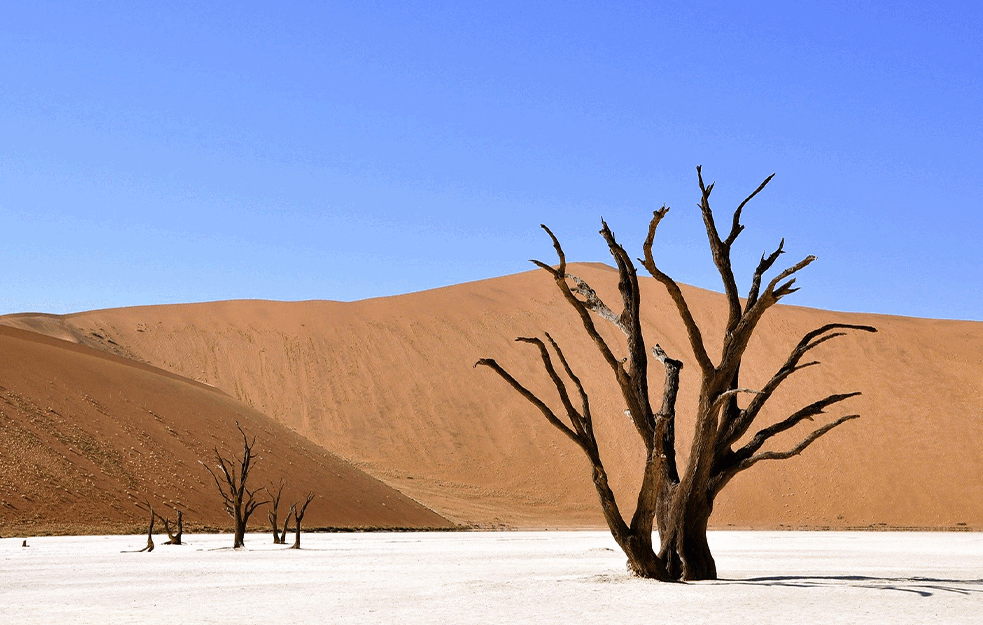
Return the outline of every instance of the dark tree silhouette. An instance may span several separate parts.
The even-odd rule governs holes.
[[[290,511],[295,520],[295,539],[291,549],[300,549],[301,525],[306,512],[306,510],[315,497],[314,492],[309,492],[303,504],[296,503],[291,506]]]
[[[699,402],[693,411],[695,432],[687,463],[680,474],[676,459],[675,414],[681,361],[670,357],[657,343],[649,350],[641,327],[641,296],[635,264],[603,219],[600,233],[615,261],[623,310],[616,314],[583,279],[568,273],[564,251],[551,230],[544,225],[558,256],[558,267],[532,261],[552,276],[563,298],[579,316],[583,328],[611,370],[627,408],[626,412],[644,445],[647,457],[632,518],[624,518],[609,484],[596,441],[588,395],[556,341],[547,333],[545,339],[524,336],[515,340],[535,346],[562,405],[566,421],[493,359],[483,358],[475,364],[491,368],[584,452],[591,465],[593,480],[609,530],[628,557],[629,571],[639,576],[667,581],[716,579],[716,566],[707,542],[706,531],[716,495],[738,473],[764,460],[785,459],[800,453],[821,436],[858,415],[851,414],[834,419],[805,436],[796,446],[784,451],[761,451],[771,438],[819,415],[831,406],[860,393],[833,394],[812,403],[741,441],[778,387],[793,374],[819,362],[801,362],[807,351],[850,330],[877,332],[872,326],[830,323],[805,334],[780,368],[760,389],[742,388],[739,369],[749,341],[765,311],[796,290],[793,275],[817,259],[810,255],[778,273],[763,285],[764,277],[784,251],[784,239],[771,254],[763,255],[754,271],[746,298],[741,298],[731,264],[731,248],[744,227],[740,222],[742,210],[771,180],[774,174],[765,179],[734,211],[728,234],[720,236],[709,201],[714,184],[705,185],[700,167],[696,167],[701,196],[699,204],[713,261],[723,281],[728,313],[718,361],[713,362],[699,327],[678,284],[658,268],[652,252],[656,231],[669,208],[654,211],[643,246],[642,266],[665,287],[685,328],[700,375]],[[657,407],[653,405],[648,378],[649,354],[664,368],[664,381]],[[597,329],[595,316],[614,324],[626,337],[624,348],[612,347]],[[741,393],[751,397],[743,408],[737,400]],[[572,383],[580,406],[575,406],[568,384]],[[653,546],[652,533],[657,525],[659,546]],[[554,358],[569,381],[562,379]]]
[[[281,478],[274,492],[273,486],[267,487],[267,490],[270,495],[270,510],[268,513],[268,519],[272,527],[273,539],[274,544],[286,544],[286,528],[281,535],[278,524],[279,507],[283,489],[286,482]],[[289,521],[289,512],[284,524],[284,529]]]
[[[203,462],[201,463],[212,477],[222,499],[225,510],[234,521],[234,548],[244,547],[244,537],[249,519],[256,509],[269,502],[256,499],[260,489],[250,490],[247,485],[251,470],[257,458],[254,451],[255,436],[251,440],[237,422],[236,426],[242,437],[243,449],[241,458],[225,457],[216,447],[213,451],[218,472]]]
[[[151,552],[154,550],[155,546],[152,536],[153,536],[156,515],[151,505],[147,502],[137,502],[137,507],[149,513],[149,521],[148,528],[147,545],[142,549],[135,551],[137,553],[147,552]],[[134,551],[130,551],[132,554]]]
[[[164,525],[164,527],[169,539],[163,544],[174,545],[182,545],[183,533],[183,512],[179,509],[175,509],[176,519],[173,530],[169,519],[159,514],[156,515]]]
[[[149,513],[152,517],[151,522],[155,518],[163,523],[168,539],[164,544],[173,545],[181,545],[183,534],[183,512],[175,507],[176,517],[176,521],[173,528],[169,519],[158,513],[156,511],[146,498],[142,501],[136,503],[137,507]],[[151,523],[151,532],[153,527],[153,523]]]

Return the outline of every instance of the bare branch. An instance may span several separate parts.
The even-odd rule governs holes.
[[[294,514],[295,518],[298,522],[302,521],[306,513],[306,510],[311,502],[315,499],[316,495],[312,492],[308,492],[305,499],[304,503],[299,506],[295,508],[295,512]]]
[[[810,444],[836,427],[850,420],[859,418],[859,414],[852,414],[840,418],[814,431],[795,447],[789,451],[779,452],[770,451],[761,453],[751,457],[741,462],[736,469],[739,471],[744,470],[762,460],[769,460],[786,459],[799,454],[807,448]]]
[[[544,343],[541,339],[533,337],[517,337],[515,341],[533,344],[538,348],[540,352],[544,367],[557,390],[565,410],[571,423],[579,436],[584,434],[583,427],[583,417],[574,407],[571,401],[565,384],[557,372],[553,364],[552,359]],[[551,343],[555,346],[556,344],[550,339]]]
[[[557,343],[548,332],[544,334],[552,346],[558,357],[567,375],[573,382],[578,391],[581,401],[581,407],[580,416],[584,432],[588,438],[588,442],[593,445],[594,438],[590,408],[589,399],[580,379],[572,370],[563,352]]]
[[[701,166],[697,166],[698,182],[702,193],[699,205],[704,222],[713,261],[718,270],[723,284],[728,303],[728,331],[734,328],[738,322],[742,312],[736,280],[731,266],[730,253],[730,244],[721,240],[714,221],[713,212],[710,205],[709,198],[713,188],[713,184],[706,186],[703,180]],[[735,227],[738,233],[743,227],[736,223],[740,214],[735,213]],[[732,235],[735,239],[737,235],[732,231]]]
[[[790,429],[804,420],[811,420],[814,416],[825,413],[825,408],[831,405],[861,394],[860,391],[842,394],[833,394],[802,408],[786,418],[757,432],[748,443],[736,451],[736,458],[741,459],[748,458],[764,445],[767,440],[780,433]]]
[[[746,349],[751,336],[764,313],[783,297],[797,291],[792,286],[794,278],[778,286],[780,282],[812,263],[817,257],[811,255],[783,271],[770,282],[761,296],[741,317],[737,324],[730,328],[724,342],[723,351],[717,371],[722,379],[731,380],[739,369],[741,359]]]
[[[766,257],[763,253],[761,259],[754,272],[752,279],[752,284],[745,305],[745,311],[749,310],[754,304],[757,301],[763,276],[774,264],[781,254],[785,253],[783,248],[785,240],[782,238],[776,250]]]
[[[774,177],[776,173],[773,173],[764,179],[754,191],[741,202],[735,211],[733,216],[732,227],[730,232],[724,243],[728,247],[732,245],[738,236],[743,231],[744,226],[740,224],[740,218],[744,207],[759,193],[763,190]]]
[[[613,370],[620,384],[624,383],[627,373],[624,369],[620,360],[614,356],[612,351],[598,331],[591,318],[589,308],[574,295],[566,281],[566,264],[565,255],[559,242],[550,229],[543,225],[542,227],[550,237],[552,241],[560,262],[559,269],[555,269],[541,261],[533,260],[532,262],[550,273],[562,295],[578,314],[586,331],[595,344],[605,360]]]
[[[559,265],[555,273],[560,276],[566,276],[566,259],[565,254],[556,236],[545,224],[541,224],[541,228],[548,234],[551,239],[559,261]]]
[[[562,422],[543,401],[522,385],[493,359],[484,358],[477,361],[474,366],[484,365],[492,369],[529,402],[538,408],[548,421],[579,446],[591,462],[593,482],[600,499],[603,512],[611,530],[617,539],[624,540],[629,529],[620,511],[615,497],[608,483],[607,475],[595,444],[589,418],[589,411],[586,407],[586,394],[581,395],[585,405],[584,415],[586,436],[581,437]],[[571,372],[561,352],[557,350],[558,355],[577,386],[583,392],[579,381]]]
[[[602,228],[600,233],[606,242],[618,268],[619,278],[619,289],[624,307],[619,319],[619,325],[627,329],[628,367],[627,376],[620,376],[618,381],[637,430],[647,446],[651,445],[655,425],[649,398],[647,367],[648,363],[644,336],[641,329],[640,308],[640,292],[636,269],[629,255],[618,242],[606,222],[602,221]]]
[[[830,332],[834,330],[854,330],[875,333],[877,329],[870,326],[853,324],[831,323],[822,326],[805,334],[773,377],[761,388],[761,392],[753,398],[746,408],[739,413],[736,419],[725,424],[725,428],[719,442],[719,447],[721,451],[744,435],[765,404],[784,381],[793,374],[806,368],[820,364],[816,361],[799,364],[806,353],[828,340],[845,335],[845,332]]]
[[[770,281],[766,289],[765,293],[773,296],[776,301],[786,294],[793,292],[798,289],[789,290],[794,279],[791,280],[780,286],[776,287],[780,282],[809,265],[818,258],[813,255],[809,255],[797,263],[785,269]]]
[[[576,432],[562,422],[544,402],[515,379],[511,374],[499,365],[494,359],[482,358],[475,363],[475,367],[481,365],[489,367],[501,377],[523,397],[537,408],[546,418],[550,423],[578,445],[584,449],[585,445]]]
[[[710,412],[714,413],[718,410],[731,398],[739,394],[744,393],[753,394],[757,395],[762,393],[762,391],[746,388],[738,388],[725,391],[718,396],[712,405]]]
[[[685,326],[689,340],[698,364],[704,373],[711,372],[714,368],[704,345],[702,334],[678,285],[674,280],[658,268],[654,259],[652,249],[657,227],[669,210],[665,205],[658,210],[654,211],[647,235],[643,245],[644,258],[641,262],[646,269],[651,275],[665,286],[676,307],[677,311]]]
[[[571,291],[584,297],[583,303],[587,308],[601,317],[617,326],[626,336],[629,332],[628,328],[624,323],[621,317],[617,315],[602,301],[593,288],[580,277],[567,273],[566,277],[575,283],[575,287]]]

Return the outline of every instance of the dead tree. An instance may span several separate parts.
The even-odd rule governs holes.
[[[296,505],[292,505],[284,519],[282,528],[280,536],[280,544],[286,544],[286,537],[288,530],[289,522],[295,510]]]
[[[225,510],[234,521],[234,548],[244,547],[244,537],[249,519],[255,510],[268,502],[256,499],[260,489],[250,490],[247,485],[251,470],[257,458],[254,451],[255,437],[250,439],[240,425],[236,423],[237,428],[242,437],[243,450],[240,458],[226,457],[215,447],[214,458],[218,468],[218,472],[203,462],[201,463],[212,477],[222,499]]]
[[[294,549],[300,549],[301,525],[306,512],[306,509],[315,497],[314,492],[309,492],[303,504],[293,504],[291,507],[291,512],[295,520],[295,537],[294,544],[289,548]]]
[[[271,486],[266,489],[270,495],[270,510],[268,513],[268,519],[272,527],[273,539],[274,544],[286,544],[286,529],[280,534],[278,523],[279,506],[285,481],[281,478],[275,492]],[[289,519],[289,512],[284,525],[284,529]]]
[[[176,514],[176,522],[173,530],[169,519],[156,512],[147,499],[136,503],[137,507],[151,514],[151,529],[152,531],[154,518],[159,519],[163,524],[169,540],[162,544],[174,545],[181,545],[183,534],[183,515],[182,511],[175,508]]]
[[[654,212],[643,245],[642,267],[666,288],[687,335],[700,376],[699,399],[693,410],[695,432],[686,465],[680,473],[676,458],[675,415],[681,361],[669,356],[657,343],[649,350],[641,327],[641,296],[636,266],[603,219],[600,232],[617,266],[622,311],[616,314],[583,279],[567,273],[566,257],[558,240],[547,226],[542,226],[551,239],[558,258],[558,266],[532,261],[551,275],[563,298],[576,312],[585,331],[609,367],[626,406],[625,412],[644,444],[646,460],[634,512],[629,520],[621,513],[598,450],[588,395],[557,342],[548,334],[541,338],[521,337],[515,340],[537,347],[546,372],[555,387],[566,421],[545,401],[530,391],[493,359],[484,358],[475,363],[492,369],[584,452],[591,466],[592,477],[609,530],[626,554],[630,571],[639,576],[664,580],[716,579],[716,566],[707,542],[706,531],[716,495],[736,474],[764,460],[784,459],[798,454],[827,432],[860,415],[844,415],[812,431],[793,447],[783,451],[761,450],[773,437],[824,413],[826,409],[859,393],[831,394],[746,437],[775,390],[792,375],[819,362],[802,362],[805,355],[818,346],[851,330],[877,332],[871,326],[831,323],[806,333],[773,376],[755,390],[743,387],[739,369],[749,341],[764,313],[786,296],[795,292],[793,275],[817,259],[809,255],[765,282],[765,275],[783,253],[784,239],[771,254],[763,255],[753,273],[746,298],[741,298],[731,264],[731,248],[744,227],[740,222],[742,210],[773,178],[768,176],[734,211],[728,233],[720,235],[709,203],[714,184],[706,185],[698,166],[701,211],[714,264],[722,278],[728,313],[718,361],[712,360],[703,335],[678,284],[658,267],[652,253],[656,230],[669,209],[665,206]],[[665,369],[661,397],[651,397],[648,376],[649,354]],[[613,347],[596,328],[595,317],[613,323],[626,338],[623,347]],[[652,540],[653,526],[658,528],[659,542],[655,547]],[[738,402],[740,394],[751,397],[743,406]],[[558,367],[570,381],[564,381]]]
[[[152,536],[153,536],[155,521],[156,516],[152,507],[148,504],[142,505],[138,504],[139,507],[149,512],[149,520],[147,541],[147,545],[142,549],[137,551],[137,553],[146,552],[151,552],[154,550],[155,546]]]
[[[168,540],[163,544],[172,545],[182,545],[183,533],[183,513],[180,509],[175,509],[176,515],[176,521],[173,531],[169,519],[159,514],[157,516],[164,525],[165,531],[168,536]]]

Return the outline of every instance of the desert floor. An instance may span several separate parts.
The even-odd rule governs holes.
[[[978,623],[983,610],[983,533],[712,532],[711,539],[722,581],[684,584],[664,584],[627,577],[622,555],[606,532],[506,532],[306,534],[301,552],[271,545],[269,535],[248,535],[246,551],[229,551],[230,535],[187,535],[187,546],[158,546],[152,554],[120,552],[145,546],[141,536],[47,537],[30,539],[28,548],[21,547],[21,539],[0,539],[0,599],[5,623],[357,623],[645,623],[899,623]]]

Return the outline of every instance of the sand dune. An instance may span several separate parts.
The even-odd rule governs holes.
[[[512,337],[549,331],[561,342],[592,395],[598,432],[616,491],[626,493],[633,487],[641,452],[603,363],[584,338],[578,322],[542,271],[526,273],[413,294],[348,303],[239,301],[102,310],[60,317],[28,315],[2,317],[0,323],[42,332],[132,358],[214,386],[297,431],[456,522],[520,526],[597,526],[600,522],[586,464],[574,448],[488,370],[471,368],[477,357],[494,356],[533,388],[553,396],[531,347],[512,343]],[[850,314],[783,306],[766,316],[743,369],[745,385],[753,387],[768,379],[803,332],[832,321],[874,324],[881,332],[840,338],[815,350],[824,365],[798,373],[772,401],[766,417],[774,420],[830,392],[861,390],[865,395],[844,402],[842,410],[864,415],[816,443],[802,456],[780,463],[765,461],[736,479],[720,497],[712,522],[717,527],[983,527],[983,323]],[[661,286],[648,278],[643,281],[647,335],[690,364],[682,373],[678,433],[688,439],[687,407],[695,403],[695,367],[682,328]],[[719,330],[725,311],[720,295],[690,287],[686,292],[701,322]],[[616,274],[604,265],[583,264],[570,267],[613,302]],[[652,382],[658,389],[662,373],[656,369]],[[776,444],[794,444],[794,434]]]
[[[197,461],[208,457],[213,446],[238,452],[236,421],[257,438],[261,459],[255,467],[255,486],[283,476],[289,480],[283,499],[297,499],[310,489],[321,495],[311,506],[305,521],[309,526],[449,526],[441,517],[217,389],[163,371],[88,348],[9,327],[0,327],[0,500],[0,534],[79,533],[132,530],[145,523],[144,513],[137,509],[129,496],[149,499],[155,506],[181,505],[191,526],[229,527],[210,478]],[[263,509],[253,517],[258,528],[267,522]]]

